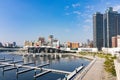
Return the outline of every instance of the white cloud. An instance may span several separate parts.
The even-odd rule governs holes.
[[[73,14],[80,15],[82,13],[79,11],[74,11],[70,13],[68,12],[66,12],[65,15],[69,15]]]
[[[80,6],[80,4],[78,3],[74,4],[72,4],[72,7],[75,8]]]
[[[93,21],[91,19],[87,19],[86,18],[85,23],[91,23]]]
[[[66,10],[70,8],[69,6],[66,6],[65,9]]]
[[[116,5],[118,6],[114,6],[113,9],[113,10],[118,11],[120,10],[120,5]]]
[[[74,14],[80,15],[82,13],[79,11],[73,11],[73,15]]]
[[[85,13],[80,15],[83,17],[86,18],[91,18],[92,16],[92,15],[88,13]]]
[[[85,7],[90,10],[94,10],[94,6],[92,6],[89,5]]]

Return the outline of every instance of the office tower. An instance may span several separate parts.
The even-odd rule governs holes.
[[[117,11],[113,11],[113,8],[111,7],[109,7],[106,11],[103,17],[103,25],[104,29],[103,27],[104,33],[103,31],[104,39],[104,47],[112,47],[112,37],[115,36],[120,35],[120,15]]]
[[[103,14],[102,14],[99,12],[98,12],[94,14],[93,17],[93,37],[94,43],[94,47],[98,48],[99,51],[103,46]]]
[[[112,37],[115,36],[120,35],[120,15],[117,11],[113,11],[113,8],[111,7],[109,7],[105,12],[104,14],[99,13],[95,13],[93,16],[93,33],[94,47],[97,47],[99,50],[103,47],[109,47],[107,48],[112,47]]]

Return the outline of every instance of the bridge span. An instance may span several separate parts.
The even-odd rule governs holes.
[[[20,51],[30,53],[76,53],[73,51],[67,51],[65,50],[52,47],[45,46],[41,46],[39,47],[32,47],[18,48],[0,48],[0,52],[5,51],[12,51],[10,52],[15,51]]]

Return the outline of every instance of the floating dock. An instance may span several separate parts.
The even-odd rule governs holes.
[[[11,60],[0,60],[0,62],[6,62],[13,61],[13,59],[9,59]]]
[[[14,69],[18,69],[15,67],[6,69],[2,70],[4,71],[9,71]]]
[[[30,69],[27,69],[17,72],[17,74],[21,74],[27,72],[34,70],[34,68]]]
[[[79,72],[85,67],[83,66],[81,66],[77,68],[66,77],[65,80],[70,80]]]
[[[20,74],[25,73],[30,71],[35,70],[35,74],[36,72],[36,70],[43,70],[44,72],[38,74],[33,77],[36,78],[46,74],[50,72],[63,74],[67,74],[68,75],[72,73],[68,71],[66,71],[53,69],[43,68],[44,66],[51,65],[49,63],[43,64],[41,64],[37,66],[30,66],[30,64],[34,64],[34,62],[27,63],[23,64],[16,64],[24,61],[15,61],[13,60],[15,59],[9,60],[7,60],[3,59],[5,60],[0,60],[0,66],[1,64],[0,68],[3,68],[3,72],[8,71],[15,69],[17,69],[16,73],[17,75]],[[19,71],[18,72],[19,68],[27,68],[27,69]],[[11,68],[4,69],[4,67],[9,67],[7,66],[14,66]],[[13,61],[14,62],[7,62],[9,61]]]
[[[48,70],[49,71],[45,71],[34,76],[36,78],[46,74],[52,72]]]
[[[24,62],[22,61],[13,61],[15,62],[11,62],[10,64],[14,64]]]
[[[43,67],[49,65],[50,65],[50,63],[46,63],[46,64],[39,65],[36,67]]]

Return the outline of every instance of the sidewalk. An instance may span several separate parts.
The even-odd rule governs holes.
[[[102,74],[103,70],[104,66],[103,68],[104,59],[98,58],[97,56],[97,59],[95,63],[93,65],[85,75],[82,79],[83,80],[102,80]],[[76,78],[78,79],[74,79],[76,80],[80,80],[80,78]],[[77,77],[81,76],[79,73]]]

